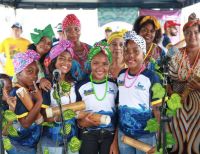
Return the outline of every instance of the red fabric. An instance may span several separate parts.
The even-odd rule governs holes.
[[[180,26],[180,24],[173,21],[173,20],[170,20],[166,21],[164,25],[164,29],[166,29],[170,27]]]
[[[69,25],[75,25],[79,27],[81,26],[80,21],[74,14],[71,14],[67,15],[64,19],[62,23],[62,28],[63,32]]]

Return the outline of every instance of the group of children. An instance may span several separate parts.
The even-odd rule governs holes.
[[[151,105],[152,100],[152,84],[160,82],[159,77],[152,71],[147,69],[144,61],[146,52],[146,42],[144,38],[136,34],[136,31],[128,31],[122,36],[115,42],[110,45],[115,48],[121,45],[124,49],[122,54],[125,58],[121,62],[123,66],[114,77],[109,73],[111,64],[113,64],[113,57],[108,44],[105,42],[98,42],[90,49],[87,55],[87,61],[88,69],[84,73],[84,77],[80,80],[76,78],[79,71],[76,67],[80,65],[73,47],[73,41],[65,40],[58,41],[58,44],[51,48],[51,41],[53,33],[46,35],[40,35],[40,38],[32,35],[34,42],[25,53],[19,53],[15,55],[13,61],[15,70],[15,74],[12,87],[10,78],[2,74],[0,77],[4,82],[3,104],[6,111],[9,107],[14,106],[13,110],[17,116],[18,120],[13,122],[13,125],[18,132],[18,136],[8,136],[13,147],[6,152],[9,154],[34,154],[39,151],[43,153],[58,154],[66,153],[95,154],[106,154],[111,153],[116,154],[120,152],[122,154],[138,154],[143,152],[122,142],[121,138],[125,135],[149,144],[153,146],[155,142],[155,134],[144,130],[149,119],[154,116],[159,119],[158,110]],[[60,116],[49,118],[46,116],[45,109],[51,107],[68,104],[77,102],[78,101],[84,101],[87,113],[84,117],[78,120],[74,117],[62,120]],[[28,92],[34,104],[31,109],[27,109],[23,101],[16,92],[23,86]],[[90,118],[95,113],[111,116],[111,122],[107,125],[97,123]],[[60,92],[60,102],[56,99],[54,83],[54,70],[60,70],[59,86]],[[54,124],[51,126],[38,124],[38,115],[42,115],[42,122]],[[70,127],[67,136],[62,132],[63,124]],[[67,91],[62,88],[63,83],[68,87]],[[47,26],[46,29],[52,29]],[[41,33],[38,29],[36,32]],[[86,64],[82,62],[84,67]],[[76,29],[71,30],[76,32]],[[45,34],[43,30],[42,34]]]

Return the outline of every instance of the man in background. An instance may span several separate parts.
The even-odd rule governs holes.
[[[105,41],[106,43],[109,36],[110,36],[112,32],[112,28],[110,27],[106,27],[105,30],[105,39],[104,39],[100,41]]]
[[[25,52],[26,51],[28,46],[31,43],[28,40],[22,37],[21,38],[22,30],[22,25],[20,23],[16,22],[11,27],[12,33],[11,37],[6,38],[0,45],[0,64],[3,68],[3,70],[7,75],[12,76],[14,75],[14,70],[13,61],[13,56],[17,53],[21,52]]]

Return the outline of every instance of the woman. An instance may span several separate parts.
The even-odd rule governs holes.
[[[89,72],[89,65],[86,65],[87,57],[90,47],[89,45],[80,41],[81,27],[80,20],[73,14],[68,14],[64,19],[62,23],[62,28],[67,40],[69,40],[73,43],[74,47],[73,46],[74,54],[74,58],[73,64],[76,60],[78,62],[75,66],[74,64],[72,65],[77,67],[72,68],[73,76],[76,80],[80,80],[86,77]]]
[[[140,35],[144,38],[146,42],[146,46],[147,50],[145,57],[144,56],[146,66],[148,66],[148,69],[155,71],[157,68],[155,67],[155,63],[153,63],[151,59],[155,59],[158,64],[159,65],[160,65],[163,58],[164,58],[165,54],[164,50],[159,47],[158,44],[159,43],[162,36],[160,24],[158,20],[153,16],[139,16],[134,25],[134,29],[138,35]]]
[[[113,79],[116,79],[120,71],[125,68],[124,58],[123,57],[124,41],[123,36],[123,32],[114,32],[109,36],[108,41],[107,41],[110,46],[110,49],[112,53],[112,56],[113,60],[111,65],[110,66],[109,73],[109,77]]]
[[[170,64],[169,71],[172,82],[171,86],[174,92],[181,94],[182,98],[182,108],[177,111],[177,115],[173,119],[171,124],[170,122],[170,129],[173,133],[177,144],[172,148],[172,153],[180,154],[185,153],[190,154],[199,153],[200,137],[200,129],[199,125],[200,121],[200,116],[199,112],[200,108],[200,53],[200,20],[193,20],[188,22],[184,25],[183,29],[186,45],[187,46],[182,48],[171,58]]]

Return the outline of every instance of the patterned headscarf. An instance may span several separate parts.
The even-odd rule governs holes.
[[[74,25],[80,27],[81,27],[80,21],[74,14],[70,14],[68,15],[64,18],[64,19],[62,23],[62,29],[64,32],[66,28],[70,25]]]
[[[112,63],[112,54],[109,48],[109,46],[106,42],[102,41],[102,42],[95,43],[94,47],[91,48],[89,54],[88,53],[88,58],[89,62],[91,62],[94,56],[101,52],[105,54],[108,58],[109,62]]]
[[[144,18],[140,21],[140,25],[141,25],[147,21],[148,20],[152,20],[154,24],[155,28],[155,30],[159,30],[161,27],[159,22],[155,16],[147,16],[143,17]]]
[[[196,25],[200,25],[200,20],[198,19],[194,20],[191,20],[186,23],[183,28],[183,32],[188,28],[193,26]]]
[[[108,38],[107,43],[110,44],[114,39],[119,38],[123,38],[124,34],[126,31],[127,30],[121,30],[123,31],[113,32]]]
[[[22,71],[30,64],[35,61],[38,61],[40,58],[40,56],[36,51],[32,50],[28,50],[24,53],[19,53],[15,55],[13,60],[14,68],[16,74],[21,72]]]
[[[132,40],[142,49],[143,53],[146,53],[146,43],[145,39],[141,36],[136,34],[136,32],[134,31],[129,31],[125,33],[124,37],[125,41]]]
[[[50,24],[48,25],[42,30],[36,29],[35,27],[34,32],[36,33],[31,33],[30,36],[31,34],[31,38],[34,43],[34,44],[38,44],[42,38],[43,37],[47,37],[51,40],[54,38],[52,37],[56,35],[54,33],[52,27]]]
[[[72,47],[73,47],[73,46],[71,42],[67,40],[61,40],[58,44],[51,49],[48,56],[46,57],[44,61],[44,65],[47,67],[51,62],[52,60],[58,56],[63,52],[66,51],[70,53],[73,58],[74,54]]]

